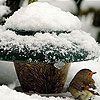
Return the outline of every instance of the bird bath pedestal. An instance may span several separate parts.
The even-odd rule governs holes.
[[[66,63],[61,69],[58,69],[54,67],[54,64],[40,63],[29,63],[31,64],[25,63],[14,62],[15,67],[20,83],[22,88],[24,92],[27,92],[32,91],[34,93],[43,93],[41,94],[47,93],[45,94],[52,93],[61,93],[62,91],[67,78],[67,74],[70,66],[70,63]]]

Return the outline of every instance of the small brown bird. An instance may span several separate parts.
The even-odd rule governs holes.
[[[91,90],[88,89],[96,89],[95,82],[92,78],[92,75],[96,73],[97,72],[92,72],[91,70],[87,69],[83,69],[79,71],[72,80],[70,84],[69,85],[68,90],[72,95],[75,99],[82,100],[91,100],[91,97],[92,99],[95,95],[99,95],[99,94]]]

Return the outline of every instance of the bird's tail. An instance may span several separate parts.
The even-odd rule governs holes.
[[[70,92],[69,89],[70,91],[69,87],[67,87],[66,92]]]

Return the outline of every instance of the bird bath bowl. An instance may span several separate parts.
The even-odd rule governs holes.
[[[35,93],[49,94],[52,93],[61,93],[63,89],[64,85],[66,81],[70,65],[71,62],[75,62],[84,61],[97,58],[99,56],[98,51],[98,46],[95,40],[88,34],[80,29],[80,22],[78,18],[68,12],[68,13],[65,12],[60,9],[50,5],[47,3],[40,3],[36,2],[20,9],[10,17],[7,20],[5,24],[6,29],[1,29],[0,27],[0,60],[9,61],[15,62],[14,63],[15,67],[23,92],[29,92],[31,91]],[[32,11],[31,13],[29,12]],[[45,13],[47,12],[48,14]]]

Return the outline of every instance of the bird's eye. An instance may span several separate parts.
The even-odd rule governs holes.
[[[90,72],[88,74],[91,78],[93,74],[93,72]]]
[[[91,73],[88,73],[88,75],[91,75]]]

